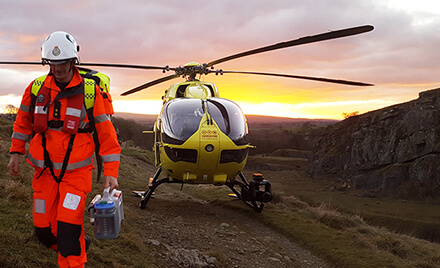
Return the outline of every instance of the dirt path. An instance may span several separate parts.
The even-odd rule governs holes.
[[[142,238],[144,243],[150,244],[151,251],[146,252],[158,267],[315,267],[330,267],[326,263],[266,226],[235,211],[191,197],[166,185],[161,185],[162,191],[151,198],[147,205],[147,209],[138,211],[143,215],[145,230]]]

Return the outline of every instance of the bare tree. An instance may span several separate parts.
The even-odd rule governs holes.
[[[346,119],[350,117],[356,116],[360,114],[359,111],[354,111],[356,112],[344,113],[346,112],[342,113],[343,118]]]
[[[19,108],[14,106],[15,105],[9,104],[7,104],[4,109],[5,113],[7,114],[14,115],[12,114],[17,114]]]
[[[7,104],[4,109],[4,113],[5,113],[8,119],[15,121],[16,116],[19,108],[11,104]]]

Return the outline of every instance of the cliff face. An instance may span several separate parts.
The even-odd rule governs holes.
[[[421,92],[418,99],[349,118],[327,128],[328,132],[318,141],[309,159],[308,173],[317,179],[327,177],[340,177],[350,181],[353,187],[357,189],[367,189],[393,192],[406,183],[417,184],[438,188],[440,187],[440,88],[432,90]]]

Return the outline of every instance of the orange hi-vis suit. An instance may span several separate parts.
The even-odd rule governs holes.
[[[58,251],[58,263],[60,267],[83,267],[87,259],[85,248],[84,228],[83,221],[86,198],[92,187],[92,156],[95,150],[95,145],[92,135],[87,129],[94,125],[94,131],[98,133],[100,155],[104,164],[104,176],[118,177],[120,154],[120,148],[114,127],[106,113],[104,100],[98,87],[93,80],[82,78],[75,66],[74,76],[64,90],[60,90],[52,74],[46,76],[43,83],[37,79],[26,88],[13,130],[10,153],[26,154],[25,143],[30,140],[27,162],[35,168],[33,180],[33,217],[36,235],[44,245]],[[94,106],[87,111],[85,104],[87,98],[94,98]],[[95,88],[94,94],[87,93],[83,89],[92,83]],[[32,89],[36,82],[41,91],[36,96]],[[79,94],[82,99],[80,103],[72,99]]]

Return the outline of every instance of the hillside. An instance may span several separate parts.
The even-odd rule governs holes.
[[[225,187],[199,186],[164,185],[159,187],[144,211],[139,208],[139,198],[130,191],[135,190],[144,190],[149,177],[154,173],[151,151],[144,150],[127,141],[123,143],[120,172],[120,188],[123,193],[125,217],[119,238],[112,240],[98,240],[94,238],[92,226],[88,222],[88,213],[85,214],[86,233],[92,237],[92,244],[88,256],[88,266],[93,267],[361,267],[440,267],[440,245],[393,232],[367,224],[359,214],[343,212],[332,204],[343,204],[358,205],[367,210],[379,202],[385,207],[389,202],[385,200],[368,200],[354,196],[328,191],[328,183],[312,181],[304,174],[306,159],[287,157],[281,154],[254,156],[249,159],[250,165],[257,166],[263,163],[271,168],[264,175],[272,184],[275,197],[273,202],[267,205],[262,213],[256,213],[238,200],[227,196],[228,191]],[[6,150],[10,145],[11,123],[0,118],[0,166],[3,173],[0,182],[0,244],[0,267],[56,267],[56,255],[39,244],[33,233],[32,221],[31,168],[24,163],[19,177],[11,177],[6,171],[9,155]],[[427,205],[415,210],[423,213],[425,217],[433,215],[431,207]],[[102,191],[102,184],[95,182],[89,199]],[[412,208],[414,204],[404,203],[406,209]],[[249,177],[252,171],[246,169],[245,174]]]
[[[345,179],[352,189],[363,189],[386,194],[396,194],[402,198],[422,199],[427,198],[440,198],[440,100],[440,88],[419,93],[418,99],[349,118],[343,121],[328,127],[324,136],[316,145],[311,156],[308,171],[315,178],[341,177]]]
[[[332,124],[338,122],[338,120],[322,119],[293,118],[281,117],[266,116],[256,115],[245,115],[249,125],[254,125],[275,124],[279,126],[282,125],[295,125],[309,122],[318,125],[325,125]],[[140,124],[147,125],[153,125],[157,118],[157,115],[148,115],[131,113],[127,113],[115,112],[114,116],[129,120],[132,120]]]
[[[114,117],[122,118],[126,120],[130,120],[134,121],[139,124],[144,125],[150,129],[152,129],[152,127],[154,124],[157,118],[157,115],[148,115],[140,114],[128,113],[124,113],[116,112],[114,115]]]
[[[325,127],[338,122],[337,120],[317,119],[291,118],[252,115],[246,115],[250,133],[249,137],[251,144],[257,147],[249,152],[253,155],[273,152],[280,149],[293,149],[305,151],[311,151],[320,137],[323,135],[323,131]],[[142,135],[142,130],[152,130],[158,115],[146,115],[126,113],[115,113],[114,118],[114,123],[117,128],[126,130],[120,133],[123,140],[133,140],[138,145],[145,149],[151,149],[154,141],[152,135]],[[126,126],[130,123],[130,127]]]

